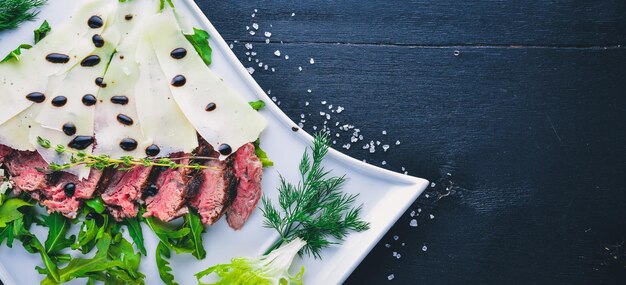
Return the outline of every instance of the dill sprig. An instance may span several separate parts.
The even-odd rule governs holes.
[[[293,240],[298,237],[306,241],[306,245],[301,252],[319,258],[322,249],[331,245],[340,243],[352,231],[360,232],[369,229],[369,224],[359,218],[362,206],[353,207],[359,194],[350,195],[345,193],[341,190],[346,180],[345,176],[334,177],[322,167],[322,162],[329,149],[329,136],[324,134],[316,134],[311,149],[311,155],[305,150],[299,166],[301,181],[297,184],[288,183],[281,175],[280,180],[278,204],[280,211],[267,197],[263,197],[263,214],[266,219],[264,223],[265,227],[275,229],[282,238],[266,251],[268,253],[277,248],[282,244]]]
[[[46,4],[48,0],[0,0],[0,31],[7,29],[13,29],[18,27],[23,22],[32,20],[37,16],[38,12],[32,10]]]
[[[164,167],[176,169],[181,168],[187,168],[195,170],[209,168],[198,163],[188,164],[180,164],[175,162],[186,159],[203,160],[211,160],[216,158],[195,156],[193,157],[166,158],[135,158],[131,156],[124,156],[118,159],[112,158],[106,155],[95,155],[87,153],[83,151],[77,151],[67,148],[62,145],[57,145],[53,148],[57,153],[61,154],[65,153],[70,155],[70,163],[61,164],[51,163],[48,170],[52,172],[64,170],[79,166],[83,166],[102,170],[106,168],[117,168],[120,170],[130,170],[133,166],[158,167]],[[45,138],[37,137],[37,143],[44,148],[48,149],[52,148],[51,142]]]

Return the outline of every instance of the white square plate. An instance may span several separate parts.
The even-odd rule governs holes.
[[[343,282],[389,229],[428,185],[428,181],[392,172],[372,166],[346,156],[332,149],[324,162],[328,170],[332,168],[334,176],[346,174],[349,179],[343,190],[349,193],[359,193],[358,203],[364,204],[362,218],[371,223],[371,229],[365,232],[351,234],[342,245],[329,248],[322,251],[323,261],[307,257],[295,260],[296,266],[305,265],[305,284],[338,284]],[[268,127],[261,137],[262,145],[276,165],[265,170],[263,180],[264,194],[276,198],[279,173],[289,181],[298,182],[297,168],[303,152],[310,144],[312,137],[302,131],[293,132],[291,128],[295,125],[266,95],[239,61],[206,17],[192,0],[175,1],[178,12],[186,16],[196,27],[207,30],[211,36],[210,42],[213,52],[212,70],[224,78],[227,83],[249,100],[263,99],[269,105],[261,112],[268,119]],[[196,284],[194,274],[215,264],[227,262],[234,257],[255,256],[261,254],[278,238],[274,231],[262,227],[263,218],[261,212],[257,209],[241,231],[234,231],[228,227],[224,219],[208,229],[203,238],[208,257],[200,262],[190,255],[173,256],[172,263],[176,280],[181,284]],[[20,284],[38,284],[43,277],[35,272],[35,266],[42,265],[38,255],[28,254],[17,240],[11,250],[5,246],[0,248],[0,278],[7,285]],[[20,43],[32,43],[32,32],[45,19],[49,21],[53,29],[72,13],[79,1],[69,0],[54,0],[43,8],[37,21],[24,24],[17,30],[0,33],[0,54],[6,54]],[[143,228],[149,255],[142,260],[141,271],[146,274],[146,284],[161,284],[154,257],[157,240],[148,228]],[[35,230],[41,238],[45,239],[40,228]],[[79,280],[73,284],[84,284],[85,280]]]

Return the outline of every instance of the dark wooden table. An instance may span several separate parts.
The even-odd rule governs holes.
[[[586,1],[515,1],[385,0],[303,1],[197,0],[200,5],[246,67],[255,67],[254,78],[275,97],[284,111],[297,123],[305,115],[304,129],[311,132],[325,120],[318,114],[330,104],[346,108],[327,123],[333,133],[340,132],[336,148],[354,157],[396,171],[402,171],[437,182],[407,212],[346,282],[353,284],[626,284],[626,125],[626,0]],[[334,126],[337,121],[360,129],[364,139],[345,149],[350,137]],[[371,141],[382,141],[373,154],[362,147]],[[269,45],[265,43],[264,31],[272,32]],[[391,144],[387,152],[382,151],[383,144]],[[252,51],[245,48],[246,42],[253,45]],[[417,228],[409,225],[416,218]],[[256,59],[264,64],[260,69]]]

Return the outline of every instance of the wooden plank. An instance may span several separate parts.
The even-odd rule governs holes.
[[[314,0],[308,1],[221,1],[200,0],[196,1],[221,33],[228,39],[264,41],[263,30],[272,32],[272,40],[289,42],[376,43],[411,45],[506,45],[589,46],[612,46],[626,43],[626,1],[617,0],[599,1],[569,1],[559,0],[537,1],[517,1],[487,0],[483,1],[417,0],[394,1],[382,0],[361,1],[357,0],[331,1]],[[258,23],[262,32],[251,37],[245,27],[254,23]],[[253,19],[254,8],[258,11]]]
[[[306,131],[313,132],[313,126],[322,127],[325,120],[319,113],[330,105],[346,107],[342,114],[331,113],[331,133],[340,133],[335,147],[352,156],[397,171],[404,167],[413,175],[437,181],[450,171],[455,186],[452,195],[434,204],[432,191],[429,199],[423,195],[412,209],[424,208],[416,228],[411,227],[408,212],[354,273],[347,284],[380,284],[393,272],[396,284],[523,283],[569,283],[594,284],[624,279],[623,262],[611,260],[603,246],[626,241],[626,220],[615,218],[626,216],[623,170],[626,136],[623,124],[626,111],[625,81],[626,49],[534,48],[459,48],[431,48],[361,45],[295,44],[254,44],[252,50],[258,54],[249,62],[242,42],[234,44],[235,52],[246,66],[256,67],[254,78],[280,102],[280,106],[297,124],[304,113]],[[347,150],[340,147],[350,142],[350,132],[343,132],[334,126],[337,121],[341,124],[352,124],[361,129],[365,139]],[[374,154],[362,147],[371,140],[392,145],[386,153],[379,147]],[[268,71],[258,68],[257,58],[268,66]],[[394,250],[403,256],[399,260],[391,255]],[[273,54],[277,49],[282,53],[280,58]],[[431,221],[427,215],[431,213],[437,217]],[[429,248],[425,253],[421,249],[424,244]]]

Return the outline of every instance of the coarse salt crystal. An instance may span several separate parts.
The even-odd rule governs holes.
[[[427,251],[427,247],[425,244],[422,248],[422,252],[423,250],[424,252]]]
[[[411,220],[409,225],[412,227],[416,227],[418,226],[417,221],[416,219],[413,219]]]
[[[275,68],[271,68],[272,72],[275,72]]]
[[[258,23],[253,23],[252,25],[255,30],[258,30],[259,26]]]
[[[303,113],[301,113],[300,117],[304,119],[305,118],[305,114]]]
[[[400,141],[398,139],[396,142],[396,145],[400,145]]]
[[[394,274],[391,274],[387,276],[387,279],[390,281],[394,279],[395,278]]]
[[[308,89],[307,92],[310,93],[313,91],[310,89]]]
[[[396,256],[397,259],[400,259],[401,258],[401,254],[398,253]]]
[[[274,53],[275,56],[280,57],[281,56],[281,52],[278,50],[277,49]]]
[[[397,241],[399,238],[399,236],[397,235],[395,235],[394,234],[393,239]]]
[[[391,246],[391,245],[387,243],[388,244],[385,244],[386,249],[387,248],[390,248]]]
[[[299,71],[302,71],[303,70],[301,66],[298,67]]]
[[[434,215],[431,214],[429,215],[430,219],[434,219]]]
[[[326,101],[321,101],[321,104],[324,105],[328,102]]]
[[[253,45],[250,43],[246,43],[245,46],[245,48],[249,50],[253,48]]]
[[[335,112],[340,113],[342,112],[346,109],[344,107],[340,106],[338,106],[337,109],[337,111]]]
[[[433,188],[437,185],[436,184],[435,182],[431,182],[430,187]]]
[[[380,141],[376,141],[376,145],[380,145],[382,143]]]
[[[382,146],[382,147],[385,153],[390,147],[390,146],[385,144],[385,145]]]
[[[349,150],[351,146],[352,145],[348,143],[348,144],[343,145],[343,148],[347,149],[348,150]]]
[[[329,120],[330,120],[331,117],[330,114],[326,114],[326,119]]]
[[[383,130],[382,133],[383,135],[387,135],[387,131],[385,130]]]
[[[363,149],[368,149],[370,147],[369,144],[367,144],[363,146]]]
[[[405,167],[401,167],[402,171],[406,171]]]
[[[265,41],[267,45],[268,44],[270,43],[270,39],[266,39]]]
[[[261,60],[257,59],[254,61],[258,63],[258,62]]]
[[[256,56],[257,54],[257,52],[252,52],[250,53],[252,56]]]
[[[229,45],[230,49],[233,49],[234,47],[234,45],[232,43]]]
[[[301,128],[305,127],[304,126],[302,122],[297,125]]]
[[[310,103],[307,101],[305,102],[305,106],[309,106]]]
[[[264,31],[264,36],[269,38],[270,36],[271,38],[272,33],[267,31],[265,33]]]
[[[313,130],[317,130],[317,126],[313,126]]]
[[[416,214],[415,210],[414,212],[413,210],[410,214],[411,217],[414,217]]]
[[[261,62],[257,65],[260,67],[263,67],[263,62]]]
[[[394,251],[392,254],[393,257],[396,257],[398,253]]]
[[[421,213],[422,209],[420,208],[417,209],[418,213]]]
[[[315,62],[313,58],[310,59],[310,64],[314,64]]]
[[[320,116],[324,116],[327,114],[324,112],[320,112]]]
[[[257,15],[254,13],[250,15],[252,16],[251,17],[253,18]]]
[[[246,26],[246,30],[249,30],[251,28],[248,26]]]
[[[269,66],[268,68],[268,65],[265,65],[264,68],[264,70],[268,70]]]
[[[386,161],[382,161],[382,165],[386,165],[388,163]]]
[[[292,17],[295,16],[295,13],[292,13],[291,15]]]
[[[278,99],[274,96],[270,99],[272,99],[272,101],[276,102],[277,100]]]
[[[256,70],[252,67],[248,67],[247,70],[249,73],[250,74],[252,75],[255,71]]]
[[[255,35],[257,33],[254,31],[249,31],[250,36],[251,35]]]
[[[285,55],[285,60],[288,60],[289,59],[289,55]]]
[[[254,9],[255,14],[257,11],[258,13],[258,9]]]

